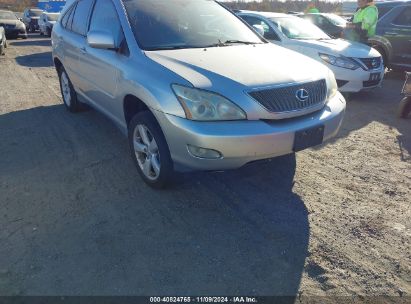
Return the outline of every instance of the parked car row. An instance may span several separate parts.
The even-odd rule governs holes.
[[[383,79],[384,73],[384,67],[381,55],[374,49],[366,45],[341,39],[333,39],[330,37],[319,28],[308,21],[292,15],[286,14],[261,12],[247,11],[242,11],[237,14],[252,26],[261,26],[263,29],[263,34],[266,39],[273,43],[308,56],[313,59],[322,63],[332,70],[335,76],[339,90],[347,93],[358,92],[365,89],[370,89],[380,85]]]
[[[0,25],[4,28],[6,36],[10,39],[22,38],[25,39],[27,38],[27,31],[32,32],[39,31],[41,35],[46,35],[50,37],[52,32],[53,26],[58,19],[60,13],[53,13],[45,12],[39,9],[31,8],[27,8],[21,16],[20,18],[18,13],[11,12],[13,11],[0,10]]]
[[[411,70],[411,1],[407,0],[403,1],[388,1],[374,2],[378,9],[379,15],[376,31],[376,36],[369,39],[369,44],[381,54],[384,62],[384,66],[394,69],[402,69]],[[346,22],[343,18],[333,14],[316,13],[312,14],[307,14],[292,12],[293,14],[308,20],[319,27],[330,36],[336,38],[342,37]]]
[[[5,35],[10,39],[15,39],[19,37],[23,38],[23,39],[27,38],[26,26],[23,22],[19,20],[13,12],[4,10],[0,10],[0,26],[2,26],[3,27],[5,31]]]

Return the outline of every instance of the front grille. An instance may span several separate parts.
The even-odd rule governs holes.
[[[377,69],[381,67],[382,62],[382,58],[380,57],[375,57],[373,58],[359,58],[360,61],[369,69]]]
[[[327,90],[326,82],[324,79],[317,81],[293,85],[261,90],[249,92],[249,95],[257,101],[269,111],[277,113],[295,111],[301,110],[315,106],[319,104],[323,104],[326,98]],[[303,89],[308,93],[308,97],[306,100],[302,101],[297,98],[297,91]]]

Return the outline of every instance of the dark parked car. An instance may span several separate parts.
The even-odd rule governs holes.
[[[400,5],[411,4],[411,1],[407,1],[386,1],[376,2],[375,5],[377,6],[379,14],[379,19],[380,19],[387,13],[392,9]]]
[[[313,13],[309,14],[305,14],[297,15],[300,17],[310,21],[316,25],[329,35],[334,38],[340,38],[344,29],[346,26],[347,20],[337,15],[329,13]]]
[[[4,28],[1,25],[0,28],[0,55],[4,55],[5,53],[5,48],[7,47],[7,43],[6,39],[5,32]]]
[[[37,30],[39,30],[39,27],[38,22],[40,17],[43,12],[43,10],[36,8],[27,8],[24,10],[23,17],[23,21],[26,26],[27,30],[30,32],[34,32]]]
[[[6,36],[10,39],[14,39],[18,37],[27,38],[26,28],[23,22],[20,21],[13,12],[4,10],[0,10],[0,25],[4,28]]]
[[[379,20],[377,25],[376,36],[369,39],[370,44],[381,53],[384,59],[385,65],[394,69],[411,69],[411,2],[402,2],[403,4],[396,6],[386,13]]]

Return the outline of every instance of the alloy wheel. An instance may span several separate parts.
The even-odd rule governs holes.
[[[133,139],[133,145],[136,158],[139,166],[144,175],[150,180],[154,181],[159,178],[161,166],[159,150],[155,139],[148,128],[145,125],[139,124],[134,128]]]
[[[64,70],[61,75],[61,88],[64,101],[69,108],[71,104],[71,91],[70,87],[69,80]]]

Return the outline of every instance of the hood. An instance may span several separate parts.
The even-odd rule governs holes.
[[[327,78],[328,68],[321,64],[305,56],[290,50],[268,43],[267,44],[245,45],[237,45],[221,47],[154,51],[147,51],[146,55],[151,59],[184,78],[196,87],[201,88],[211,88],[217,86],[229,85],[235,83],[249,88],[253,88],[277,84],[298,82],[322,79]]]
[[[0,25],[11,25],[16,26],[20,24],[20,21],[19,20],[5,19],[0,19]]]
[[[341,39],[328,39],[326,40],[298,40],[298,43],[300,46],[313,48],[318,50],[319,52],[323,52],[328,54],[337,56],[341,55],[347,57],[360,58],[379,57],[380,55],[377,51],[370,47],[364,44],[356,42],[353,42]]]

